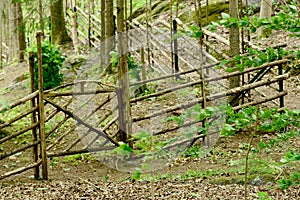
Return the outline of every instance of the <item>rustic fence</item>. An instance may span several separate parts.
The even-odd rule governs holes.
[[[133,95],[130,100],[133,126],[142,131],[143,124],[153,123],[154,126],[161,120],[171,116],[177,116],[183,114],[188,109],[199,103],[202,109],[212,105],[214,101],[223,100],[232,95],[239,99],[240,105],[232,109],[237,110],[252,105],[256,105],[270,102],[284,109],[284,97],[287,93],[283,87],[283,81],[289,78],[289,74],[283,72],[282,66],[289,61],[284,59],[264,64],[258,67],[228,73],[223,70],[218,71],[214,67],[218,62],[209,52],[213,51],[223,57],[229,58],[208,42],[210,37],[228,43],[225,39],[208,31],[204,31],[208,40],[204,44],[207,48],[202,48],[198,41],[184,36],[176,39],[167,39],[171,37],[160,28],[152,24],[144,25],[134,20],[128,24],[135,30],[134,34],[128,34],[129,47],[133,47],[131,53],[135,55],[143,65],[141,78],[131,82],[130,87]],[[0,154],[0,163],[8,168],[0,173],[0,179],[5,178],[34,168],[34,177],[39,178],[41,165],[43,179],[48,179],[48,168],[47,158],[83,153],[105,151],[110,151],[119,145],[120,139],[118,135],[120,128],[116,111],[119,105],[115,99],[117,95],[116,87],[97,80],[89,80],[85,79],[63,85],[47,91],[39,90],[35,91],[33,87],[33,78],[31,80],[31,94],[9,105],[6,109],[1,110],[7,116],[0,126],[1,133],[0,146],[2,150]],[[201,121],[191,120],[182,125],[172,122],[153,128],[152,135],[165,139],[177,134],[180,129],[192,126],[203,126],[205,121],[211,124],[215,118],[209,118]],[[208,135],[199,131],[190,139],[183,139],[165,148],[185,143],[189,146],[200,138],[205,139]],[[227,80],[235,76],[242,76],[246,77],[240,87],[227,89]],[[83,31],[79,39],[80,43],[96,45],[91,42],[91,33],[99,34],[99,29],[91,30],[90,35]],[[9,160],[20,154],[29,159],[14,166],[8,166]],[[76,9],[81,18],[78,22],[86,24],[86,20],[93,18],[85,15],[81,10]],[[155,88],[151,93],[135,94],[135,92],[144,87],[151,87]],[[29,62],[31,78],[33,77],[33,64],[34,55],[30,54]],[[184,28],[183,24],[176,18],[173,26],[176,35],[176,25]],[[203,56],[200,60],[191,49],[195,49]],[[209,136],[219,133],[218,130],[211,130]],[[39,76],[42,77],[41,62],[39,62]],[[213,92],[207,91],[208,87],[219,89]],[[101,22],[95,18],[91,24]],[[147,76],[154,70],[153,77]],[[262,94],[266,87],[268,94]],[[42,88],[42,82],[39,82],[39,88]],[[39,61],[41,58],[41,53],[39,49]],[[252,91],[260,93],[256,96]],[[162,20],[161,25],[167,26]],[[192,93],[196,88],[197,94]],[[40,37],[38,37],[39,45],[40,47]],[[171,48],[171,42],[174,48]]]

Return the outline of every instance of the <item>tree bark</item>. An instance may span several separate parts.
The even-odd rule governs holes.
[[[105,54],[106,56],[105,49],[105,23],[106,25],[105,20],[105,0],[101,0],[101,9],[100,13],[101,17],[101,47],[100,45],[101,51],[101,65],[102,67],[104,63],[105,65]]]
[[[240,43],[239,34],[239,28],[237,27],[233,27],[231,28],[230,29],[230,57],[233,57],[239,54],[240,46],[239,48]],[[238,18],[238,1],[236,0],[230,0],[229,3],[229,13],[231,18]],[[234,76],[236,77],[229,78],[229,89],[235,88],[240,86],[240,76]],[[228,101],[232,106],[236,106],[239,105],[239,101],[237,100],[234,102],[231,101],[234,99],[234,96],[230,96],[228,97]]]
[[[9,31],[8,30],[9,36],[9,44],[8,42],[9,51],[8,62],[14,60],[16,55],[17,55],[18,44],[17,41],[17,22],[16,3],[13,3],[13,1],[9,1],[8,5],[9,5],[8,19]]]
[[[51,17],[51,43],[55,45],[60,45],[65,44],[71,41],[71,38],[68,36],[65,24],[65,20],[63,10],[63,0],[52,0],[51,3],[50,7]]]
[[[4,26],[3,19],[3,15],[2,17],[3,11],[3,3],[4,2],[0,1],[0,69],[2,69],[3,63],[3,56],[2,58],[3,51],[3,47],[2,43],[3,41],[3,37],[2,37],[3,35],[2,30],[3,32],[2,28],[3,29],[2,27]]]
[[[265,18],[270,18],[272,13],[272,0],[262,0],[261,4],[260,13],[260,17],[261,19],[267,17]],[[258,30],[258,35],[262,37],[267,37],[272,33],[270,32],[269,32],[262,27],[259,29]]]
[[[112,73],[112,67],[110,61],[111,57],[110,52],[114,50],[115,42],[115,38],[114,33],[115,35],[114,25],[113,6],[113,0],[106,0],[106,6],[105,4],[106,14],[106,20],[105,27],[106,25],[105,32],[105,58],[106,72],[108,73]]]
[[[23,21],[23,14],[21,4],[19,1],[18,3],[16,3],[17,22],[18,34],[18,44],[19,48],[18,50],[19,58],[19,62],[23,62],[24,60],[26,49],[26,42],[25,29],[25,25]]]
[[[123,0],[117,0],[117,29],[118,35],[117,33],[118,39],[118,65],[119,63],[118,70],[119,80],[118,93],[119,105],[118,103],[119,117],[119,137],[123,142],[127,142],[128,136],[131,132],[131,119],[130,100],[129,89],[128,70],[127,57],[128,53],[127,46],[127,42],[125,30],[124,9],[124,4]]]
[[[44,29],[43,14],[43,7],[42,0],[40,0],[38,1],[39,11],[39,28],[42,32],[43,33],[44,33]]]

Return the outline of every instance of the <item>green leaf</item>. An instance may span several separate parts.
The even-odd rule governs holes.
[[[224,19],[230,19],[230,15],[226,13],[221,13],[221,17]]]
[[[141,132],[134,134],[132,134],[132,137],[135,139],[139,140],[151,137],[151,134],[145,131],[141,131]]]
[[[136,170],[132,172],[131,179],[134,180],[140,180],[141,176],[141,170],[140,169],[136,169]]]

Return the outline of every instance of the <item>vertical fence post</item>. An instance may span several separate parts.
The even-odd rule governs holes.
[[[37,36],[38,56],[38,79],[39,99],[39,103],[38,101],[39,109],[39,121],[40,123],[39,132],[41,147],[42,170],[42,177],[45,181],[46,180],[48,179],[47,162],[46,147],[45,128],[45,121],[44,110],[44,106],[43,99],[44,101],[43,83],[43,79],[42,60],[42,53],[41,38],[43,33],[40,30],[39,32],[38,30],[36,38]]]
[[[178,73],[179,72],[178,59],[178,43],[176,35],[177,33],[177,21],[175,20],[173,20],[173,32],[174,30],[173,34],[174,40],[173,39],[174,43],[174,63],[175,73]],[[180,77],[178,76],[176,76],[176,79]]]
[[[280,80],[279,83],[279,92],[283,92],[284,91],[283,80]],[[283,74],[282,64],[279,64],[278,67],[278,74],[281,75]],[[284,106],[284,96],[281,96],[280,99],[280,108],[283,108]]]
[[[29,63],[30,79],[31,93],[35,92],[36,90],[34,82],[34,56],[35,58],[34,52],[30,52],[29,55]],[[33,161],[36,163],[38,160],[38,145],[35,145],[33,148]],[[37,133],[37,129],[35,126],[32,130],[32,137],[33,141],[37,141],[38,140]],[[37,179],[39,178],[39,166],[36,166],[34,169],[34,178]],[[37,120],[36,111],[33,111],[32,114],[32,120],[31,118],[32,124],[33,124],[37,122]],[[35,97],[31,99],[31,104],[32,108],[36,106],[36,97]]]

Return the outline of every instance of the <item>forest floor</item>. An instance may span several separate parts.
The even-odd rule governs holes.
[[[249,135],[245,134],[240,134],[232,137],[220,138],[218,144],[212,149],[208,151],[202,150],[196,158],[185,156],[180,157],[171,165],[150,173],[141,174],[141,180],[132,179],[132,174],[121,172],[104,165],[96,159],[92,157],[82,157],[76,160],[49,160],[49,181],[35,180],[32,177],[32,171],[13,176],[0,182],[0,199],[135,199],[226,199],[230,200],[243,198],[245,189],[243,183],[245,166],[244,162],[247,149],[244,145],[246,141],[249,141]],[[300,193],[300,186],[293,186],[284,191],[276,188],[276,178],[280,175],[288,175],[288,171],[281,171],[275,168],[276,164],[273,163],[283,157],[284,148],[278,146],[270,152],[251,153],[249,161],[248,184],[247,186],[249,199],[258,199],[260,193],[265,192],[273,199],[299,199]],[[267,142],[275,136],[267,134],[253,139],[253,147],[257,148],[257,143],[263,141]],[[300,146],[300,139],[299,136],[287,142],[293,146]],[[16,160],[11,160],[12,163],[19,159],[17,155]]]

